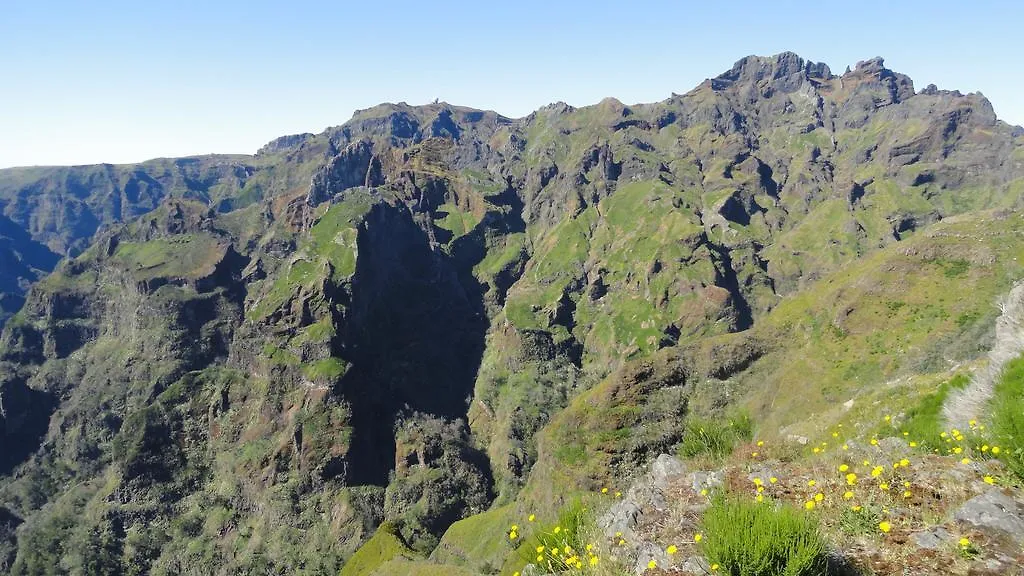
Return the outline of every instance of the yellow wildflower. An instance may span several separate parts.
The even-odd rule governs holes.
[[[762,447],[764,445],[764,441],[758,441],[756,445],[759,447]]]
[[[887,521],[881,521],[878,526],[880,530],[884,533],[886,533],[890,532],[891,528],[891,524]]]
[[[858,505],[853,505],[852,507],[851,505],[851,510],[855,512],[859,512],[862,508],[862,506]]]
[[[854,496],[854,492],[850,491],[846,491],[843,495],[843,499],[849,500],[853,498]]]
[[[812,500],[805,502],[804,508],[808,510],[812,510],[815,506],[815,502]]]
[[[966,465],[971,463],[971,461],[970,459],[965,457],[961,461],[961,463]]]
[[[772,484],[774,484],[778,482],[778,478],[777,478],[773,476],[769,478],[769,482]]]
[[[608,493],[608,489],[607,487],[603,487],[601,490],[602,495],[603,494],[607,494]]]
[[[992,454],[998,455],[1000,453],[1001,449],[997,446],[993,446],[991,449]]]
[[[599,560],[597,556],[591,556],[589,562],[590,566],[595,566],[598,564]]]
[[[901,459],[900,462],[899,462],[902,467],[909,467],[910,463],[908,459],[904,458],[905,459]]]
[[[964,537],[962,537],[959,541],[960,546],[962,547],[966,547],[970,545],[970,542],[968,538]]]
[[[699,543],[702,539],[702,534],[698,533],[696,533],[693,538],[695,543]]]
[[[822,493],[817,493],[816,495],[815,493],[814,500],[816,502],[820,502],[823,500],[824,496]]]
[[[878,446],[878,442],[877,438],[873,438],[870,440],[870,444],[874,446]]]
[[[814,479],[808,481],[808,486],[810,487],[814,487],[816,484],[816,480],[812,480]]]
[[[656,560],[652,559],[648,562],[647,567],[650,569],[655,569],[657,566]]]
[[[912,495],[911,491],[907,490],[906,489],[903,493],[903,497],[906,498],[910,498]]]
[[[879,486],[880,490],[884,491],[888,491],[890,488],[890,487],[888,483],[881,483]]]
[[[717,570],[718,570],[719,566],[717,563],[713,563],[710,568],[714,571]]]
[[[841,464],[839,467],[839,471],[841,472],[845,472],[849,470],[849,466],[846,464]]]
[[[542,545],[538,546],[537,545],[536,551],[537,553],[541,553],[544,551],[545,547]]]
[[[760,477],[755,477],[753,480],[754,485],[756,486],[760,486],[764,483],[763,482]]]
[[[678,550],[676,546],[675,545],[671,545],[667,547],[666,552],[666,553],[670,555],[674,555],[677,551]]]
[[[987,475],[983,477],[983,481],[988,484],[992,485],[996,482],[992,476]]]
[[[536,520],[536,516],[534,514],[530,514],[528,518],[529,523],[530,522],[534,522]]]
[[[759,503],[763,503],[764,502],[764,498],[763,494],[759,493],[758,493],[755,498],[755,501]]]

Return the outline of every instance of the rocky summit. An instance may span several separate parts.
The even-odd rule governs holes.
[[[686,93],[652,104],[627,105],[611,98],[581,109],[557,102],[518,119],[449,104],[381,104],[319,134],[285,135],[251,155],[187,157],[124,165],[0,169],[0,572],[14,574],[505,574],[583,573],[862,574],[1011,574],[1020,567],[1024,520],[1024,339],[1019,328],[1024,268],[1024,130],[1000,121],[984,95],[924,88],[873,57],[841,75],[791,53],[745,59]],[[776,540],[792,533],[802,558],[779,556],[756,536],[762,529]],[[729,526],[745,526],[745,547],[731,546]]]

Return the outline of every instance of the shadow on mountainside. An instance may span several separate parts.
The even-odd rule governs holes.
[[[465,417],[483,351],[488,322],[483,307],[483,291],[470,274],[461,274],[455,258],[431,249],[429,238],[404,208],[378,204],[367,217],[358,234],[359,257],[352,283],[353,296],[348,340],[355,344],[345,353],[353,364],[341,382],[341,393],[352,403],[353,435],[346,481],[351,485],[387,485],[395,463],[395,424],[400,417],[417,412],[449,419]]]

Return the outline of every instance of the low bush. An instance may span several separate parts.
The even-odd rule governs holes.
[[[818,576],[825,573],[827,564],[827,548],[816,517],[788,505],[777,505],[773,503],[758,503],[745,499],[720,494],[714,497],[703,518],[702,550],[709,562],[720,565],[722,573],[732,576]]]
[[[743,441],[749,441],[753,434],[753,426],[752,421],[747,413],[739,413],[721,419],[699,418],[692,418],[687,421],[679,451],[680,455],[686,458],[692,458],[700,456],[708,456],[714,459],[721,459],[731,454],[737,443]]]

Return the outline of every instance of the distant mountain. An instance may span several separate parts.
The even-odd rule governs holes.
[[[688,414],[714,415],[742,403],[766,431],[786,429],[893,378],[944,372],[982,356],[995,322],[993,301],[1024,275],[1018,212],[1024,192],[1024,131],[1000,121],[983,95],[923,89],[874,58],[841,75],[791,53],[742,59],[730,70],[662,103],[625,105],[611,98],[581,109],[554,103],[520,119],[452,105],[381,104],[324,133],[280,137],[254,155],[152,160],[138,165],[0,169],[0,322],[13,312],[0,338],[0,445],[20,447],[0,457],[0,566],[15,574],[335,573],[380,526],[412,556],[484,570],[503,565],[505,549],[472,555],[452,523],[528,503],[553,509],[567,493],[633,477],[648,459],[679,446]]]

